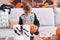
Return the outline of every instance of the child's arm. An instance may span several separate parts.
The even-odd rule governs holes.
[[[34,14],[35,17],[34,24],[38,26],[39,28],[40,26],[40,24],[38,19],[37,18],[36,14]]]
[[[19,19],[19,24],[22,25],[23,23],[22,18],[21,20],[21,15]]]

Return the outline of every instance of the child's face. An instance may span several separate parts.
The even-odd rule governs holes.
[[[22,10],[26,13],[30,13],[30,11],[26,10]]]

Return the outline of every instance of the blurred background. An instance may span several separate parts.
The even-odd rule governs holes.
[[[24,1],[25,1],[31,4],[32,7],[38,7],[36,8],[43,7],[44,6],[44,2],[47,0],[18,0],[22,2],[21,3]],[[11,5],[12,3],[10,2],[14,0],[0,0],[0,7],[2,4],[6,4]],[[55,0],[56,5],[54,6],[59,7],[60,7],[60,0]]]
[[[56,8],[44,8],[45,4],[44,4],[46,0],[0,0],[0,14],[2,14],[2,12],[3,12],[3,15],[2,16],[4,16],[4,18],[7,16],[9,18],[6,18],[8,21],[7,24],[10,24],[7,26],[8,28],[5,28],[5,26],[4,27],[0,26],[0,33],[1,35],[0,35],[0,40],[4,40],[7,39],[9,37],[14,35],[13,25],[18,24],[20,15],[23,14],[23,10],[21,8],[24,7],[22,5],[24,1],[28,2],[33,7],[32,12],[36,13],[38,19],[39,19],[40,25],[41,27],[39,28],[39,32],[50,32],[54,34],[56,33],[56,27],[60,26],[60,8],[59,7],[60,7],[60,0],[53,0],[54,5],[52,4],[52,7],[56,7]],[[9,10],[7,10],[5,12],[3,11],[1,12],[1,10],[8,8],[8,7],[5,8],[5,6],[4,7],[2,7],[3,4],[10,5],[13,6],[13,8],[9,8]],[[2,23],[1,20],[3,20],[4,21],[4,19],[3,18],[0,18],[1,19],[0,22]],[[5,17],[4,15],[6,15]],[[48,7],[49,5],[47,6]],[[6,15],[7,14],[7,15]],[[9,14],[9,15],[8,14]],[[9,16],[9,17],[8,16]],[[5,22],[6,22],[6,21]],[[44,30],[43,30],[44,29]]]

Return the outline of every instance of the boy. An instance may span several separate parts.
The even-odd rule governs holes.
[[[20,25],[25,24],[34,24],[38,27],[37,28],[39,28],[40,24],[38,20],[36,15],[34,14],[36,13],[31,12],[32,7],[27,3],[25,3],[24,2],[23,7],[24,14],[21,15],[19,19],[19,23]],[[38,29],[37,29],[35,33],[33,34],[38,35],[39,34]]]

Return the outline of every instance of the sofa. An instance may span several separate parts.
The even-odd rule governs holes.
[[[60,8],[32,8],[32,11],[30,12],[34,12],[37,16],[38,19],[40,23],[40,26],[38,31],[41,32],[53,32],[51,33],[55,34],[56,27],[60,25],[60,18],[59,20],[60,16],[59,13],[60,15],[60,10],[59,12]],[[9,16],[9,25],[10,23],[9,28],[5,28],[1,29],[0,27],[0,38],[5,38],[11,36],[15,35],[14,34],[13,27],[13,25],[18,24],[20,15],[24,13],[22,8],[15,8],[11,9],[11,12]]]

